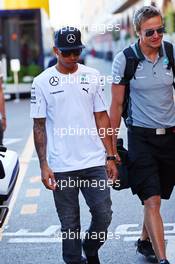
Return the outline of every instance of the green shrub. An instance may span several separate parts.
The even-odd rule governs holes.
[[[41,73],[42,70],[41,67],[35,64],[32,64],[28,66],[23,66],[21,65],[20,71],[18,73],[18,77],[19,83],[23,83],[25,79],[25,78],[23,77],[28,76],[34,77]],[[7,81],[7,83],[14,83],[14,75],[12,71],[10,69],[9,71]],[[31,77],[31,83],[32,81],[33,77],[32,79]]]
[[[42,70],[41,67],[35,64],[32,64],[28,66],[27,71],[27,75],[35,77],[36,76],[41,73]]]

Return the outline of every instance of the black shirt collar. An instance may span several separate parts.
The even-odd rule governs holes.
[[[138,42],[136,42],[135,46],[138,57],[140,60],[145,60],[145,57],[140,48],[139,41],[138,39]],[[159,49],[159,57],[163,57],[163,49],[162,44]]]

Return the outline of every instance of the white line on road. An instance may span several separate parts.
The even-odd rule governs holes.
[[[61,231],[61,226],[59,225],[53,225],[49,227],[44,231],[42,232],[29,232],[29,230],[25,229],[21,229],[16,232],[13,233],[9,232],[3,233],[3,237],[11,237],[13,238],[9,238],[8,243],[58,243],[62,242],[62,238],[60,237]]]
[[[124,225],[120,225],[115,229],[115,233],[123,236],[125,235],[129,236],[127,235],[132,235],[136,236],[137,235],[139,236],[141,234],[140,225],[138,224],[122,224]],[[171,235],[169,234],[175,234],[175,223],[164,223],[165,234]]]
[[[29,230],[27,229],[21,229],[16,232],[7,232],[3,233],[3,237],[22,237],[20,236],[27,237],[47,237],[55,235],[59,230],[60,232],[61,226],[59,225],[52,225],[49,227],[44,231],[42,232],[29,232]]]
[[[13,238],[8,241],[8,243],[61,243],[62,241],[61,239],[57,238],[45,238],[39,237],[41,238]]]

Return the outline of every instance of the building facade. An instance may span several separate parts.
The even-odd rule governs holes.
[[[175,0],[120,0],[122,1],[117,0],[109,1],[104,0],[100,0],[94,1],[90,0],[88,1],[84,1],[84,7],[82,4],[82,23],[88,25],[87,29],[85,33],[85,38],[90,48],[96,51],[97,55],[108,59],[112,59],[116,52],[117,52],[134,41],[135,41],[136,37],[133,27],[132,22],[133,15],[136,10],[144,5],[148,5],[152,4],[158,7],[163,13],[165,21],[165,26],[167,30],[166,38],[172,40],[170,41],[175,41]],[[104,32],[95,31],[95,29],[92,33],[92,25],[98,29],[105,28]],[[112,52],[113,56],[109,55]]]

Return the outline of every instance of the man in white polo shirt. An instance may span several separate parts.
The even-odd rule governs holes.
[[[82,263],[95,264],[99,264],[98,250],[105,240],[107,233],[107,229],[111,221],[111,203],[109,187],[107,183],[107,175],[105,167],[105,159],[107,159],[107,167],[108,177],[114,182],[117,177],[117,170],[115,164],[115,158],[112,148],[112,140],[108,132],[110,128],[110,123],[105,103],[103,87],[99,85],[100,76],[98,71],[89,67],[77,63],[81,52],[84,47],[81,41],[81,34],[78,29],[71,27],[65,27],[56,32],[54,52],[58,58],[58,63],[54,66],[49,68],[34,79],[31,95],[31,117],[34,118],[34,140],[40,163],[42,181],[47,188],[53,190],[54,198],[56,207],[61,224],[61,229],[64,234],[63,245],[63,258],[66,264],[78,264]],[[92,218],[91,224],[84,237],[83,243],[81,243],[79,202],[78,197],[80,189],[91,212]],[[82,246],[86,257],[86,259],[82,257]],[[105,188],[100,188],[103,181]],[[102,240],[100,234],[105,234]]]

